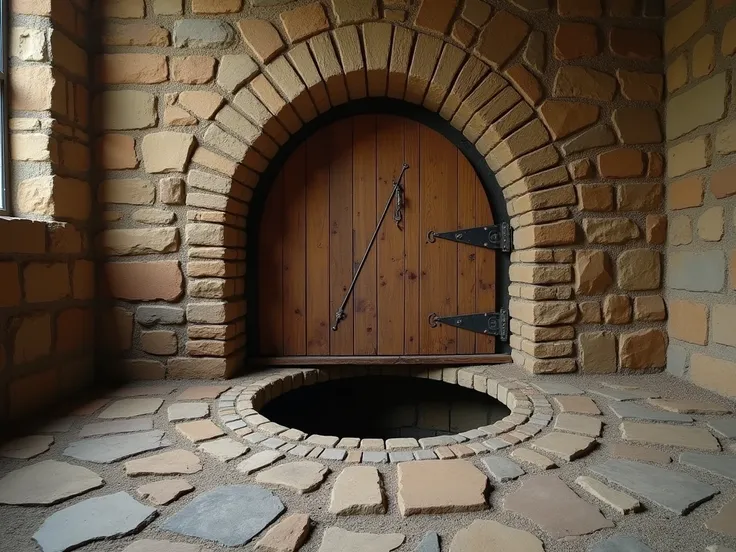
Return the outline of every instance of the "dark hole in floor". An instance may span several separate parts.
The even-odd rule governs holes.
[[[486,394],[453,384],[421,378],[378,376],[369,376],[336,380],[299,388],[285,393],[267,404],[261,410],[261,414],[279,424],[309,433],[342,437],[379,438],[411,437],[419,438],[463,432],[493,423],[508,415],[510,411],[506,406]]]

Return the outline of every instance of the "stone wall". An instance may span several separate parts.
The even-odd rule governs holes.
[[[666,290],[669,314],[669,330],[668,371],[732,398],[736,396],[736,156],[736,111],[733,106],[732,80],[736,47],[736,7],[732,2],[721,0],[679,1],[669,8],[665,39],[668,96],[667,107],[667,208],[669,221]]]
[[[299,128],[334,105],[369,96],[400,98],[439,113],[475,144],[497,176],[516,230],[510,277],[513,359],[534,373],[644,371],[665,367],[665,310],[661,292],[663,246],[667,227],[663,211],[661,1],[614,0],[412,1],[132,0],[98,0],[95,27],[104,35],[95,57],[95,152],[101,174],[97,197],[105,227],[95,239],[106,258],[101,286],[109,300],[105,318],[122,338],[113,345],[126,359],[117,369],[124,376],[142,378],[226,376],[241,368],[247,349],[244,319],[245,225],[252,193],[269,161]]]
[[[11,2],[9,83],[10,95],[11,212],[22,218],[0,218],[0,420],[19,417],[33,412],[89,384],[93,378],[95,272],[90,243],[90,221],[92,206],[89,184],[90,158],[88,128],[88,73],[86,49],[88,2],[83,0],[43,1],[15,0]]]

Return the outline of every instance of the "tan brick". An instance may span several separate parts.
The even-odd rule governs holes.
[[[667,207],[671,210],[685,209],[702,205],[704,196],[704,181],[703,177],[689,177],[669,183],[667,197]]]
[[[150,354],[167,356],[176,354],[178,347],[178,340],[175,332],[166,330],[160,330],[156,331],[147,331],[141,332],[140,340],[141,344],[141,349],[145,352]]]
[[[610,261],[606,252],[598,250],[580,250],[576,256],[575,272],[576,278],[576,293],[584,295],[598,295],[603,293],[609,288],[613,281]]]
[[[703,241],[710,242],[718,242],[724,237],[724,206],[717,206],[708,209],[701,214],[698,218],[696,227],[698,235]]]
[[[723,199],[731,196],[736,195],[736,164],[733,164],[712,173],[710,177],[710,189],[714,196],[719,199]]]
[[[669,148],[667,154],[668,158],[667,167],[667,174],[670,178],[679,176],[695,170],[703,168],[709,165],[711,153],[708,137],[704,136],[700,136],[692,140],[678,144]]]
[[[583,229],[589,242],[593,243],[610,244],[626,243],[639,237],[640,233],[639,229],[635,222],[627,218],[587,218],[583,220]]]
[[[730,121],[719,126],[716,133],[715,146],[716,151],[722,154],[736,152],[736,121]]]
[[[220,107],[224,100],[222,96],[213,92],[203,91],[185,91],[180,93],[178,97],[178,103],[183,107],[201,119],[211,119]]]
[[[646,225],[646,237],[647,243],[655,245],[660,245],[665,243],[667,236],[667,215],[647,215],[645,223]]]
[[[480,28],[486,23],[491,14],[491,7],[481,0],[467,0],[462,10],[461,14],[462,18],[469,22],[474,26]]]
[[[265,67],[265,71],[275,86],[281,94],[292,106],[302,120],[307,121],[314,119],[318,113],[304,84],[290,63],[282,56],[273,61]]]
[[[146,135],[142,142],[143,161],[146,172],[150,173],[185,172],[190,157],[195,146],[195,140],[194,135],[164,131]]]
[[[165,56],[150,54],[105,54],[97,57],[97,75],[98,81],[107,84],[154,84],[163,82],[168,79],[168,68]]]
[[[655,152],[647,152],[647,171],[646,176],[649,178],[657,178],[661,177],[664,173],[664,159],[661,153]]]
[[[168,227],[166,228],[126,229],[119,229],[105,230],[99,235],[98,242],[104,254],[111,255],[142,255],[156,253],[167,253],[176,252],[179,248],[179,234],[177,228]]]
[[[284,50],[285,46],[278,32],[270,22],[264,20],[254,19],[246,19],[238,22],[237,25],[245,42],[255,55],[260,62],[267,63]]]
[[[44,31],[23,27],[12,27],[10,35],[10,55],[25,61],[44,61],[46,58],[46,36]]]
[[[551,132],[552,136],[555,140],[565,137],[595,123],[598,119],[600,111],[599,107],[594,105],[574,102],[554,100],[548,100],[543,103],[539,109],[541,115]]]
[[[510,80],[525,99],[532,105],[536,105],[541,101],[543,94],[542,87],[537,78],[522,65],[516,65],[508,68],[505,72],[505,76]]]
[[[330,28],[330,24],[325,13],[323,6],[318,2],[313,2],[293,9],[281,12],[279,16],[288,38],[292,43],[307,39],[317,34]]]
[[[579,208],[584,211],[605,212],[613,210],[614,205],[613,194],[613,189],[611,185],[603,184],[599,185],[577,185]]]
[[[182,179],[178,177],[170,177],[159,180],[158,187],[159,198],[162,203],[169,205],[179,205],[184,203],[184,183]]]
[[[616,262],[617,266],[617,277],[619,288],[628,291],[654,290],[660,287],[662,274],[661,259],[659,251],[648,249],[631,249],[621,253],[618,257]]]
[[[619,361],[622,368],[627,369],[637,369],[660,368],[664,367],[666,363],[667,338],[663,331],[656,329],[646,329],[635,332],[622,334],[619,338]]]
[[[692,56],[692,69],[694,78],[698,78],[709,75],[715,69],[715,37],[711,34],[707,34],[697,41],[693,49]]]
[[[664,44],[665,52],[670,52],[676,48],[684,44],[702,27],[705,22],[706,14],[706,4],[705,0],[694,0],[689,6],[667,20],[665,24],[665,33]]]
[[[213,14],[236,13],[240,12],[243,6],[243,0],[192,0],[192,13]]]
[[[612,130],[606,124],[599,124],[579,134],[565,143],[561,148],[564,154],[568,155],[579,152],[599,147],[610,145],[616,143],[616,138]]]
[[[160,300],[173,302],[178,300],[182,293],[183,278],[178,261],[150,261],[148,262],[109,262],[104,265],[105,282],[110,294],[117,299],[147,301]]]
[[[96,285],[95,268],[93,261],[81,260],[76,260],[73,266],[72,273],[72,282],[73,298],[80,300],[88,300],[94,298]]]
[[[643,152],[630,148],[618,148],[599,154],[597,159],[599,172],[602,177],[613,178],[626,178],[642,176],[645,172]]]
[[[596,56],[600,50],[598,39],[598,32],[595,25],[584,23],[560,23],[554,36],[554,54],[556,59],[563,61]]]
[[[0,307],[12,307],[18,305],[21,300],[21,292],[18,263],[12,262],[0,262]]]
[[[475,51],[476,55],[494,68],[498,68],[507,62],[529,33],[530,27],[525,21],[504,10],[499,10],[493,16],[481,33]],[[430,2],[425,0],[425,4]]]
[[[617,134],[622,143],[627,144],[641,144],[660,143],[662,139],[659,116],[656,110],[645,108],[630,108],[626,107],[615,109],[612,116],[612,121]]]
[[[342,65],[349,94],[351,99],[357,99],[365,97],[367,93],[364,62],[357,27],[353,26],[347,26],[335,30],[333,35]],[[418,41],[415,49],[414,60],[426,58],[427,52],[426,46],[430,45],[434,42],[438,43],[438,54],[440,43],[435,39]],[[432,67],[436,64],[437,59],[433,57],[431,61]],[[410,70],[410,76],[417,73]]]
[[[616,74],[621,90],[622,95],[627,99],[632,101],[657,102],[661,101],[663,90],[663,76],[660,74],[629,71],[621,69],[617,69]]]
[[[91,210],[91,201],[89,185],[86,181],[69,178],[43,176],[22,181],[18,184],[14,198],[14,205],[19,213],[48,216],[60,219],[88,220]]]
[[[574,180],[584,180],[592,178],[595,176],[595,168],[590,159],[581,159],[571,162],[568,166],[568,171],[573,179]]]
[[[615,27],[609,31],[609,47],[611,51],[618,56],[641,60],[657,60],[661,58],[661,42],[659,37],[656,32],[646,29],[632,29]]]
[[[178,105],[174,105],[176,94],[166,94],[166,104],[164,110],[163,122],[165,127],[180,127],[197,125],[199,120],[187,111]]]
[[[320,72],[324,80],[332,105],[339,105],[348,101],[348,96],[342,69],[336,55],[332,41],[328,35],[324,34],[309,39],[309,45]],[[407,70],[412,39],[410,37],[408,46],[399,37],[407,38],[412,36],[408,30],[396,27],[392,55],[397,55],[401,50],[406,54],[403,60],[405,64],[402,75],[405,83],[405,75]],[[403,98],[404,87],[402,84],[401,93]]]
[[[83,244],[82,234],[72,224],[64,223],[51,223],[48,225],[49,243],[49,252],[62,254],[81,253]]]
[[[692,243],[693,237],[693,233],[691,219],[686,215],[678,215],[671,218],[669,233],[670,239],[670,245],[676,246],[679,245],[686,245]]]
[[[617,369],[616,346],[616,337],[612,332],[603,331],[599,332],[586,332],[581,334],[578,341],[580,350],[581,366],[583,373],[594,373],[598,374],[615,373]]]
[[[671,299],[668,306],[669,314],[668,330],[671,337],[680,340],[705,346],[708,342],[708,307],[703,304],[683,300]]]
[[[515,246],[519,249],[538,246],[565,245],[575,243],[576,236],[576,231],[575,222],[571,220],[566,220],[549,224],[532,225],[520,229],[515,232]]]
[[[679,56],[667,66],[666,74],[667,88],[670,93],[675,91],[688,83],[688,62],[685,53]]]
[[[176,219],[176,214],[169,210],[149,208],[142,208],[144,209],[139,209],[133,212],[131,216],[132,220],[143,224],[164,225],[172,224]]]
[[[551,301],[535,302],[512,300],[510,303],[510,312],[511,316],[526,323],[541,326],[546,326],[574,322],[577,317],[577,306],[575,302],[569,301]]]
[[[603,304],[603,319],[606,324],[627,324],[631,321],[632,313],[631,301],[627,295],[609,295],[605,297]]]
[[[692,88],[670,99],[667,104],[667,118],[666,131],[667,139],[671,140],[683,135],[700,126],[714,122],[724,117],[726,110],[726,96],[728,88],[726,74],[721,72],[698,84]]]
[[[662,297],[658,295],[650,295],[648,296],[640,296],[634,298],[634,321],[658,321],[665,320],[666,316],[666,311],[664,301]]]
[[[445,2],[439,2],[431,0],[422,0],[414,23],[417,27],[441,34],[446,34],[456,8],[456,3],[451,1]]]
[[[736,305],[732,304],[714,304],[712,312],[712,341],[721,344],[736,347],[736,332],[733,331],[736,326]]]
[[[556,75],[554,83],[554,95],[563,97],[584,98],[612,102],[616,89],[616,78],[606,73],[585,67],[568,65],[560,67]]]
[[[102,39],[103,44],[107,46],[149,46],[164,47],[170,45],[170,34],[168,30],[158,25],[140,22],[122,24],[114,23],[106,25]]]
[[[138,205],[150,205],[154,203],[155,197],[155,189],[150,181],[141,179],[121,179],[117,180],[106,180],[101,183],[98,194],[98,200],[102,203],[118,203]]]
[[[190,322],[206,324],[219,324],[226,323],[241,317],[245,314],[245,302],[210,302],[208,303],[189,303],[187,307],[187,320]]]
[[[54,93],[59,84],[49,65],[24,65],[26,66],[13,67],[10,71],[10,108],[25,111],[42,111],[52,109],[59,111],[60,106],[62,114],[67,112],[61,101],[61,106],[54,98],[60,95]]]
[[[621,185],[617,187],[618,207],[618,211],[648,211],[659,210],[662,203],[663,195],[662,184],[657,182],[651,183],[643,183],[627,184]]]
[[[260,70],[251,57],[245,54],[240,55],[225,55],[221,57],[217,77],[217,84],[222,88],[230,93],[234,93],[239,90],[242,86],[253,78]]]
[[[115,18],[143,18],[145,15],[145,4],[144,0],[101,0],[97,3],[98,13],[104,17]]]
[[[182,0],[153,0],[153,10],[156,15],[181,15],[183,12]]]
[[[14,0],[10,7],[12,13],[31,15],[47,16],[51,16],[51,0]]]
[[[59,160],[56,157],[56,141],[49,136],[44,134],[11,134],[10,139],[10,151],[12,160],[38,162],[51,161],[55,163]]]
[[[691,381],[699,386],[704,387],[720,394],[730,397],[736,396],[736,385],[733,377],[736,372],[736,362],[721,359],[698,353],[694,353],[690,360],[690,368],[689,372]]]
[[[171,73],[173,81],[189,84],[202,84],[210,82],[214,77],[215,73],[216,59],[210,56],[180,56],[171,58]]]
[[[580,312],[580,322],[586,324],[600,324],[602,321],[601,306],[598,301],[584,301],[577,304]]]
[[[139,163],[135,149],[135,141],[132,136],[116,134],[105,134],[97,140],[96,146],[98,163],[101,168],[107,170],[114,170],[133,169],[137,168]]]
[[[115,90],[104,92],[97,97],[96,102],[98,120],[102,121],[102,128],[109,130],[123,130],[147,128],[155,126],[157,119],[155,107],[155,98],[151,93],[134,90]]]
[[[355,2],[351,0],[332,0],[333,11],[338,25],[343,25],[377,19],[378,15],[378,11],[375,0],[367,0],[360,2]]]
[[[50,355],[52,343],[51,330],[51,316],[47,313],[41,314],[29,315],[14,321],[13,324],[15,330],[14,339],[14,348],[13,363],[17,365],[25,364]]]
[[[23,272],[24,289],[25,300],[30,303],[38,303],[56,301],[71,296],[71,291],[69,273],[69,266],[65,263],[38,263],[28,263]]]

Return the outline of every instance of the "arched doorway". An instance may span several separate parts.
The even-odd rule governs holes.
[[[258,222],[251,225],[251,278],[249,288],[258,312],[250,312],[249,342],[253,361],[269,364],[322,364],[345,363],[369,364],[412,363],[474,364],[509,361],[504,344],[492,331],[484,334],[470,315],[488,313],[500,322],[506,301],[508,254],[490,248],[459,242],[457,230],[501,224],[491,205],[489,185],[496,186],[486,166],[485,180],[462,146],[415,117],[369,111],[349,113],[318,126],[297,144],[274,172],[271,185],[257,209]],[[335,319],[366,251],[367,255],[339,321]],[[404,163],[409,165],[404,177],[400,204],[392,193]],[[389,209],[370,248],[372,237],[387,204]],[[445,239],[431,239],[430,232],[444,233]]]

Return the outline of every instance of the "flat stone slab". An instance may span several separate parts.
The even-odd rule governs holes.
[[[734,524],[734,520],[736,520],[736,499],[733,499],[724,506],[721,509],[717,515],[705,522],[706,528],[719,533],[727,535],[731,537],[736,537],[736,524]]]
[[[286,509],[279,498],[269,491],[254,485],[233,485],[219,487],[201,494],[196,497],[180,511],[166,520],[162,525],[162,529],[183,535],[214,541],[226,546],[241,546],[247,543],[278,517]]]
[[[594,545],[590,552],[654,552],[652,549],[634,537],[631,536],[615,535],[607,539]]]
[[[494,456],[490,456],[482,459],[481,461],[489,472],[494,480],[498,482],[507,482],[518,478],[526,473],[519,465],[505,457]]]
[[[661,464],[668,464],[672,462],[672,457],[668,454],[657,449],[650,447],[636,445],[632,445],[625,443],[615,443],[611,453],[612,457],[637,461],[651,462]]]
[[[467,460],[448,460],[442,461],[426,460],[401,463],[397,465],[399,485],[398,496],[399,507],[403,516],[418,514],[433,514],[478,511],[488,508],[485,497],[488,481],[485,475]]]
[[[603,388],[605,389],[589,389],[588,392],[614,400],[619,401],[639,400],[641,399],[658,398],[660,395],[656,393],[635,389]]]
[[[650,399],[649,399],[648,400],[649,403],[659,408],[673,412],[687,414],[727,414],[732,412],[732,409],[723,406],[716,403],[699,401],[687,400]]]
[[[351,466],[344,469],[338,476],[333,486],[330,500],[329,513],[339,515],[386,514],[386,502],[381,483],[380,474],[376,468],[369,466]]]
[[[157,510],[138,502],[125,492],[117,493],[88,499],[63,509],[49,516],[33,536],[44,552],[63,552],[94,541],[121,537],[139,531],[154,519],[157,514]]]
[[[228,437],[224,437],[203,443],[197,448],[223,462],[226,462],[241,457],[251,449],[240,442]]]
[[[736,456],[732,455],[715,455],[702,453],[688,452],[680,453],[679,462],[682,464],[688,465],[731,480],[736,482]]]
[[[177,396],[177,400],[192,400],[215,399],[219,397],[223,393],[230,389],[230,386],[216,385],[211,386],[195,386],[184,390]]]
[[[82,417],[86,416],[90,416],[99,410],[104,406],[109,403],[111,399],[106,397],[86,401],[80,403],[69,412],[73,416],[78,416]]]
[[[655,421],[683,423],[690,423],[694,419],[689,415],[670,412],[660,410],[632,402],[617,402],[607,405],[619,419],[631,419]]]
[[[131,418],[144,415],[150,415],[156,413],[163,403],[163,399],[157,398],[130,398],[116,401],[111,404],[100,413],[98,417],[104,419],[108,419]]]
[[[239,464],[236,469],[240,472],[248,475],[266,467],[274,463],[284,457],[283,453],[273,450],[265,450],[256,453],[247,458]]]
[[[133,397],[146,396],[169,395],[179,387],[175,384],[166,384],[144,385],[134,384],[121,387],[110,392],[108,395],[112,397]]]
[[[176,403],[168,407],[167,412],[168,420],[171,422],[204,418],[209,415],[209,406],[207,403],[199,402],[186,402],[184,403]]]
[[[630,441],[664,445],[695,449],[720,451],[721,447],[717,440],[708,430],[698,427],[688,427],[663,424],[653,424],[624,421],[620,426],[623,439]]]
[[[561,412],[565,412],[582,414],[597,415],[602,414],[594,401],[588,397],[571,395],[566,395],[564,396],[554,396],[553,399],[559,408]]]
[[[584,391],[572,385],[564,383],[548,382],[540,382],[538,383],[532,383],[532,385],[543,393],[550,395],[583,395]]]
[[[302,546],[308,538],[311,530],[310,519],[308,514],[295,514],[287,517],[269,529],[266,533],[255,545],[255,552],[294,552]]]
[[[151,475],[170,475],[191,474],[196,473],[202,470],[202,465],[198,456],[190,451],[179,449],[174,450],[144,458],[129,461],[125,463],[125,471],[128,476]]]
[[[116,435],[81,440],[73,442],[63,451],[63,455],[81,460],[99,463],[109,463],[124,459],[141,453],[156,450],[170,446],[172,442],[164,438],[164,430],[153,430],[145,432]]]
[[[699,481],[686,473],[662,468],[628,460],[609,459],[602,464],[589,468],[592,472],[625,489],[679,515],[684,515],[719,492],[715,487]]]
[[[423,537],[418,546],[415,552],[441,552],[440,546],[440,542],[438,533],[434,532],[427,532]]]
[[[52,460],[46,460],[11,472],[0,480],[0,503],[15,505],[49,505],[58,503],[72,497],[80,495],[104,485],[103,479],[95,473],[86,468]]]
[[[458,531],[451,541],[450,552],[489,552],[493,551],[514,552],[544,552],[543,542],[529,532],[512,528],[491,520],[475,520],[469,526]]]
[[[142,539],[134,542],[123,549],[122,552],[208,552],[199,545],[179,542],[173,542],[165,540]]]
[[[562,431],[585,435],[591,437],[600,437],[602,429],[602,423],[599,419],[583,415],[567,413],[560,413],[555,420],[554,429]]]
[[[515,512],[529,519],[554,538],[585,535],[606,528],[614,527],[613,523],[605,518],[596,507],[582,499],[557,477],[550,475],[531,476],[523,480],[521,488],[507,496],[504,501],[505,509]]]
[[[578,476],[575,481],[578,485],[593,496],[621,514],[629,514],[640,510],[641,506],[640,502],[627,494],[616,490],[591,477],[585,476]]]
[[[30,459],[40,455],[48,451],[54,442],[54,437],[47,435],[31,435],[10,441],[0,446],[0,456],[7,458],[20,459]]]
[[[406,537],[402,534],[390,533],[377,534],[365,533],[357,533],[349,531],[336,527],[331,527],[325,530],[318,552],[390,552],[402,545]]]
[[[565,433],[556,432],[552,432],[543,436],[532,442],[532,446],[537,449],[547,452],[568,461],[571,461],[586,455],[594,449],[597,443],[595,439],[587,437]]]
[[[199,420],[197,421],[186,422],[175,425],[177,431],[191,441],[196,443],[225,435],[224,431],[210,420]]]
[[[79,437],[89,437],[123,433],[131,433],[143,431],[149,431],[153,429],[153,418],[133,418],[86,424],[80,429]]]
[[[736,418],[731,417],[716,419],[707,421],[707,425],[715,432],[724,437],[731,439],[736,439]]]
[[[317,462],[309,461],[297,461],[293,462],[285,463],[261,472],[256,476],[256,481],[263,484],[273,485],[290,489],[295,491],[300,494],[311,492],[319,488],[331,470],[325,465]]]
[[[514,459],[533,465],[543,470],[549,470],[557,467],[556,463],[548,457],[526,448],[520,447],[513,450],[510,455]]]
[[[184,479],[169,479],[165,480],[157,481],[142,486],[136,489],[136,492],[141,498],[146,499],[153,504],[158,505],[166,505],[176,500],[182,496],[194,490],[194,488],[189,482]]]

